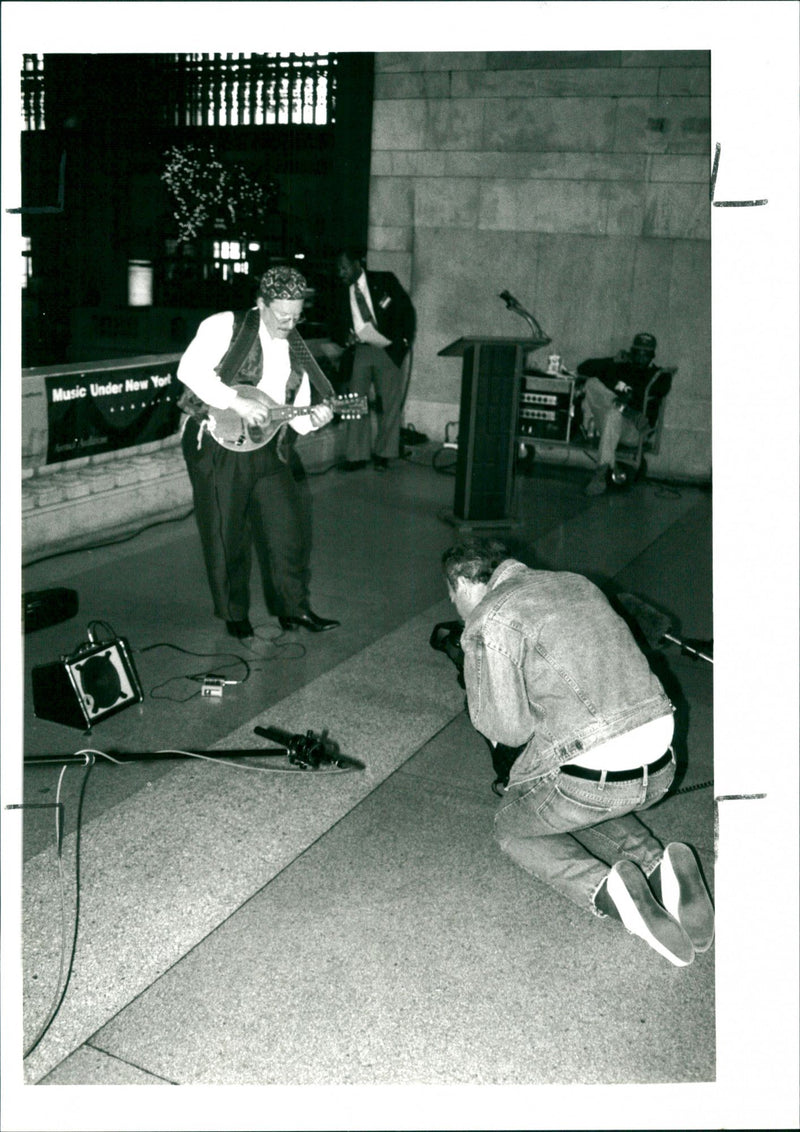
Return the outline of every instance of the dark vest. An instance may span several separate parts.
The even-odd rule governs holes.
[[[263,353],[259,337],[260,315],[256,308],[245,311],[235,311],[231,340],[224,356],[214,368],[220,379],[227,385],[240,384],[257,385],[261,379],[263,370]],[[208,417],[208,406],[191,390],[185,386],[178,403],[181,410],[201,421]],[[302,379],[293,367],[287,384],[285,401],[292,404]]]
[[[258,308],[235,312],[231,339],[225,354],[214,368],[220,379],[227,385],[241,384],[256,386],[263,376],[263,353],[259,338],[260,314]],[[209,406],[185,385],[178,401],[179,408],[200,423],[209,417]],[[296,440],[296,432],[284,423],[265,448],[275,451],[281,463],[287,463],[292,448]],[[287,405],[292,403],[302,380],[302,375],[295,370],[293,365],[287,384],[285,397]]]
[[[225,354],[215,369],[220,379],[228,385],[237,384],[257,385],[262,376],[263,364],[263,355],[259,335],[260,316],[257,308],[246,311],[235,311],[231,341]]]

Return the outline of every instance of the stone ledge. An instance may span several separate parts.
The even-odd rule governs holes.
[[[35,474],[23,469],[22,486],[22,556],[24,565],[40,557],[82,548],[124,536],[147,524],[177,518],[192,509],[191,489],[177,437],[166,448],[162,442],[147,446],[148,450],[134,449],[93,458],[91,463],[71,461],[68,465],[50,465]],[[309,474],[324,470],[343,456],[344,430],[333,426],[297,439],[297,452]]]
[[[23,565],[28,564],[35,558],[82,548],[129,533],[148,523],[176,517],[189,511],[192,505],[190,485],[186,473],[182,471],[152,479],[143,484],[138,478],[126,486],[116,483],[110,488],[77,498],[52,500],[40,498],[38,506],[27,510],[23,500]]]

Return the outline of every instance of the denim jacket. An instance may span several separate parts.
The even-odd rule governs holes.
[[[466,619],[461,639],[469,713],[473,724],[489,741],[523,749],[511,770],[511,784],[541,776],[584,751],[674,710],[624,620],[615,613],[605,596],[591,581],[577,574],[530,569],[516,560],[507,559],[493,572],[487,593]]]

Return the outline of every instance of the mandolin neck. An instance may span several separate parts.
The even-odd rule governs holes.
[[[289,420],[297,416],[306,415],[310,413],[313,406],[295,406],[291,405],[280,405],[270,406],[269,412],[271,421],[284,421]]]

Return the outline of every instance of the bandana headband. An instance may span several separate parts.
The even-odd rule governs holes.
[[[308,291],[308,285],[306,279],[295,269],[291,267],[276,267],[269,270],[262,276],[259,286],[259,295],[268,303],[276,299],[294,300],[304,299]]]

